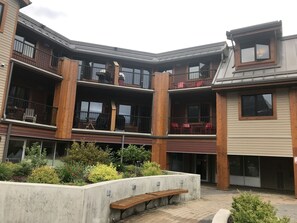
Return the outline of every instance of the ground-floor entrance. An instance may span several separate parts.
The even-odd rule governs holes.
[[[168,156],[169,170],[182,172],[186,172],[191,173],[200,174],[201,178],[201,181],[210,182],[215,182],[215,171],[216,167],[215,160],[215,155],[205,154],[182,153],[181,153],[168,153]]]
[[[243,156],[231,155],[227,157],[229,161],[230,181],[230,185],[236,185],[256,187],[290,191],[294,191],[294,177],[293,162],[293,158],[285,157],[270,157],[248,156]]]

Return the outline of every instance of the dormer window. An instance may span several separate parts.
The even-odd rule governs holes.
[[[241,63],[245,63],[259,61],[269,60],[270,58],[270,45],[269,40],[265,40],[267,41],[263,41],[255,43],[242,44],[241,47]]]

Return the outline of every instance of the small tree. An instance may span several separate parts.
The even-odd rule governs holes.
[[[127,148],[118,151],[118,156],[121,157],[122,157],[123,161],[124,164],[131,165],[135,165],[138,163],[136,162],[142,163],[146,161],[149,161],[151,157],[151,152],[146,150],[143,146],[137,147],[136,145],[132,145],[130,144]]]
[[[96,165],[97,163],[108,164],[110,163],[110,151],[109,149],[105,151],[95,145],[95,143],[87,143],[83,142],[79,143],[77,142],[72,143],[72,144],[70,149],[67,149],[68,154],[63,160],[67,163],[80,163],[86,166],[91,165]]]
[[[46,154],[46,150],[44,148],[43,152],[41,146],[37,143],[33,143],[33,144],[29,149],[27,146],[26,151],[25,161],[30,162],[33,168],[35,168],[43,166],[47,164]]]
[[[262,222],[269,223],[287,223],[291,220],[290,219],[286,217],[282,218],[278,218],[276,215],[276,210],[269,202],[265,202],[261,200],[260,200],[259,196],[255,195],[253,195],[250,193],[245,192],[236,197],[234,197],[233,200],[231,213],[232,217],[234,223],[264,223]]]

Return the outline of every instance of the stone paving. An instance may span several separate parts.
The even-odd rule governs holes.
[[[201,199],[190,201],[176,205],[170,205],[148,210],[137,215],[131,216],[121,221],[123,223],[132,223],[136,222],[143,223],[159,222],[164,223],[210,223],[215,213],[221,208],[231,209],[232,197],[239,194],[238,189],[234,188],[227,191],[222,191],[218,190],[212,185],[201,185]],[[270,201],[272,205],[278,209],[277,215],[282,216],[286,216],[290,217],[292,223],[297,223],[297,201],[293,194],[279,194],[274,191],[270,191],[258,190],[254,191],[250,188],[240,188],[240,191],[250,191],[253,193],[260,195],[261,198],[266,201]]]

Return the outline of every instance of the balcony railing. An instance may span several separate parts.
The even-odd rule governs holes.
[[[103,113],[91,112],[87,112],[79,111],[75,116],[74,127],[77,128],[83,129],[106,130],[110,130],[111,122],[111,114]],[[151,117],[138,116],[122,115],[117,115],[116,117],[116,121],[115,130],[118,131],[134,132],[149,133],[151,130],[150,125],[151,127]]]
[[[34,46],[31,45],[20,41],[16,39],[14,41],[13,55],[12,56],[13,58],[28,64],[45,70],[51,72],[58,74],[57,73],[58,62],[59,58],[55,56],[44,51],[40,50]]]
[[[13,97],[9,97],[7,103],[6,114],[6,118],[11,119],[34,122],[41,124],[50,125],[56,125],[56,122],[57,108],[43,104],[25,100],[18,98]],[[30,111],[32,116],[32,118],[28,117],[28,111]]]
[[[169,133],[172,134],[216,134],[215,117],[207,116],[202,116],[198,117],[171,117],[170,120]]]
[[[197,87],[210,86],[213,79],[212,77],[215,75],[216,71],[217,70],[205,70],[202,72],[182,73],[176,74],[172,74],[170,77],[170,89],[174,89],[191,88]]]

